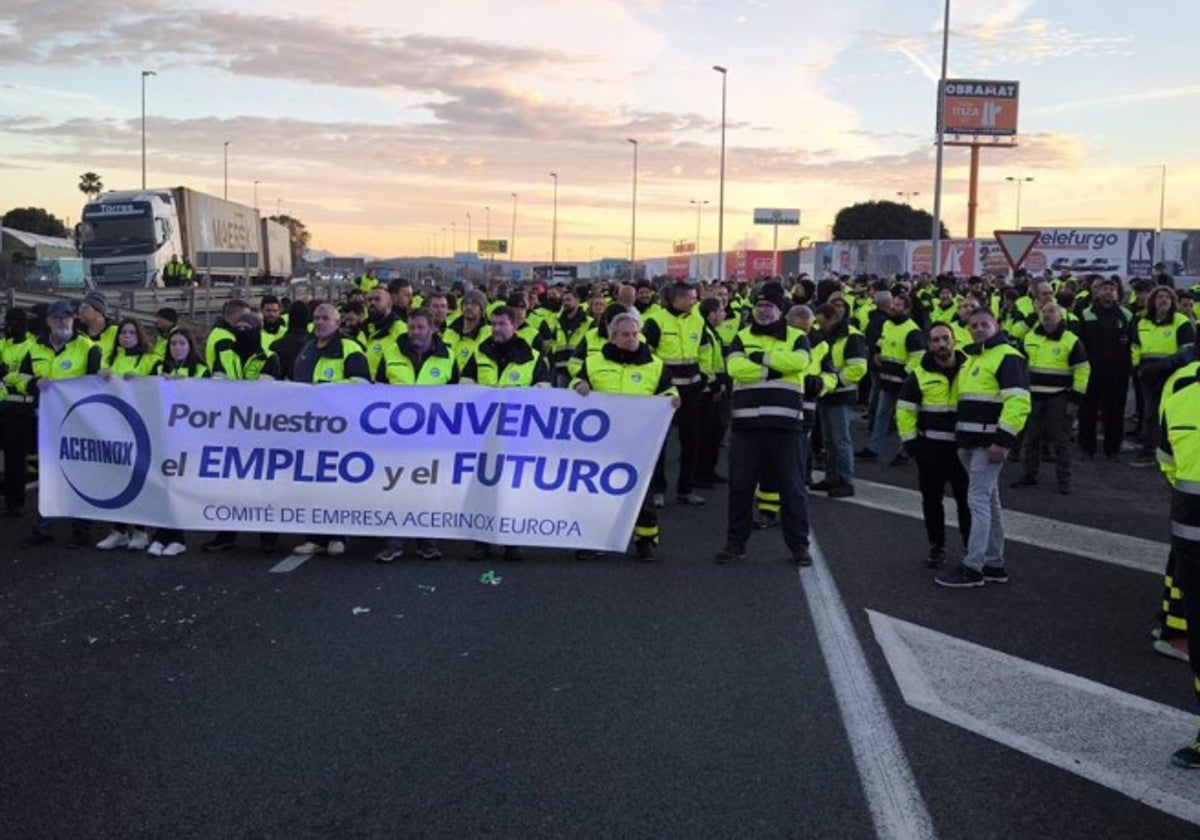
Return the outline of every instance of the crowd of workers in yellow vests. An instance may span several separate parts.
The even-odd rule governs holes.
[[[1053,463],[1057,493],[1070,494],[1072,457],[1120,459],[1132,384],[1136,452],[1130,466],[1160,465],[1173,486],[1172,543],[1154,648],[1165,655],[1188,661],[1189,610],[1200,610],[1200,394],[1193,302],[1198,289],[1178,289],[1167,275],[1124,283],[1120,277],[1047,273],[1003,278],[833,276],[743,283],[670,280],[470,284],[417,289],[404,278],[383,284],[364,274],[336,305],[264,295],[257,301],[231,300],[205,333],[187,327],[170,308],[158,310],[152,331],[134,318],[111,319],[105,295],[92,291],[75,303],[59,300],[39,311],[7,310],[0,354],[6,516],[22,516],[27,498],[24,465],[34,453],[37,394],[57,379],[84,376],[218,377],[240,381],[283,379],[311,383],[357,381],[402,386],[554,387],[653,396],[673,401],[679,451],[673,503],[697,508],[708,503],[701,490],[729,483],[728,537],[715,562],[731,565],[747,560],[750,531],[779,525],[792,563],[809,566],[807,494],[821,492],[837,500],[854,496],[855,463],[885,458],[896,467],[915,459],[929,548],[926,562],[941,587],[964,589],[1008,582],[998,482],[1005,460],[1023,464],[1013,489],[1035,488],[1043,461]],[[183,533],[116,522],[95,548],[145,550],[165,557],[187,551]],[[657,511],[669,505],[666,460],[661,455],[634,531],[634,554],[653,561],[659,541]],[[957,505],[965,556],[948,569],[942,496],[948,484]],[[375,560],[442,556],[433,540],[387,538]],[[337,535],[310,535],[293,553],[340,555],[347,547]],[[50,522],[37,513],[29,544],[53,542]],[[91,546],[89,522],[73,521],[69,547]],[[1172,757],[1180,766],[1200,767],[1200,745],[1191,745]],[[865,444],[855,450],[850,429],[856,414],[869,422]],[[222,532],[203,544],[207,552],[233,548],[237,535]],[[467,558],[482,561],[493,547],[475,542]],[[728,440],[727,477],[718,471],[719,452]],[[278,535],[260,534],[261,547],[274,551]],[[520,547],[503,547],[505,559],[521,560]],[[597,552],[578,551],[578,560],[595,559]]]

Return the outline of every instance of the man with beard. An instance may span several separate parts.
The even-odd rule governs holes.
[[[221,317],[210,331],[206,341],[205,350],[205,364],[210,370],[214,370],[219,353],[234,344],[235,338],[235,325],[241,317],[249,311],[248,303],[240,299],[232,299],[223,304]]]
[[[367,296],[368,311],[362,335],[369,370],[373,373],[380,371],[386,349],[395,344],[407,329],[406,323],[398,317],[392,305],[392,297],[384,287],[380,286],[371,290]]]
[[[100,347],[103,359],[109,357],[114,351],[118,329],[116,324],[107,318],[107,300],[100,291],[92,291],[87,293],[79,304],[77,316],[77,329]]]
[[[35,407],[38,395],[52,386],[54,381],[81,377],[100,373],[103,349],[84,335],[76,335],[71,307],[66,301],[56,300],[47,309],[48,334],[32,343],[18,365],[16,378],[8,380],[14,392],[34,400]],[[42,545],[52,542],[51,522],[38,512],[33,531],[25,541],[26,545]],[[68,548],[90,547],[90,524],[87,520],[72,519],[72,538],[67,544]],[[14,456],[22,471],[28,454],[17,451]],[[6,452],[6,465],[14,463],[7,460]]]
[[[1093,284],[1093,302],[1080,312],[1080,334],[1091,368],[1087,392],[1081,404],[1079,416],[1078,440],[1085,459],[1093,459],[1097,450],[1097,417],[1101,418],[1104,428],[1104,453],[1109,461],[1117,461],[1124,434],[1124,415],[1132,360],[1130,328],[1134,316],[1128,308],[1118,304],[1119,284],[1113,277],[1099,277]]]
[[[965,547],[969,537],[971,517],[967,499],[968,477],[958,456],[955,439],[957,393],[955,383],[965,355],[955,349],[954,333],[947,324],[938,321],[928,331],[929,349],[901,387],[897,403],[896,420],[903,446],[916,461],[924,522],[930,546],[926,566],[940,569],[945,563],[945,519],[943,501],[946,484],[950,485],[956,504],[960,531]]]
[[[388,282],[387,290],[393,311],[397,319],[403,322],[407,320],[407,316],[413,302],[413,285],[408,279],[398,278]]]
[[[451,351],[435,333],[432,314],[422,307],[410,313],[407,332],[385,351],[383,369],[376,374],[376,381],[396,385],[439,386],[458,384],[459,379],[458,368]],[[376,562],[391,563],[403,556],[405,551],[404,540],[398,537],[388,537],[384,547],[374,558]],[[434,560],[443,556],[428,537],[413,540],[412,550],[419,559]]]
[[[642,332],[648,347],[664,362],[680,395],[681,405],[675,416],[680,442],[680,461],[676,490],[678,503],[693,506],[705,505],[705,499],[694,492],[695,472],[700,443],[702,396],[706,384],[700,361],[702,355],[709,351],[710,339],[704,328],[704,320],[697,307],[695,288],[684,284],[673,284],[667,287],[667,307],[644,320]],[[666,478],[664,445],[655,469],[651,487],[655,507],[665,506]]]
[[[550,386],[550,369],[542,356],[517,334],[518,312],[507,306],[501,306],[491,316],[491,335],[482,341],[462,372],[462,381],[494,388],[515,388],[542,386]],[[490,556],[490,548],[486,543],[476,542],[466,559],[481,562]],[[517,561],[524,559],[516,546],[509,546],[504,548],[504,560]]]
[[[569,363],[572,357],[585,338],[591,323],[581,306],[580,296],[575,289],[568,287],[561,291],[561,310],[558,315],[558,334],[556,338],[555,348],[551,354],[551,359],[556,387],[565,387],[570,380]]]
[[[442,337],[451,348],[461,372],[473,357],[480,343],[491,335],[491,327],[485,319],[488,302],[485,294],[475,288],[466,292],[463,298],[460,315],[449,321]]]
[[[272,294],[263,295],[260,304],[260,313],[262,320],[262,327],[261,331],[264,350],[269,350],[273,344],[286,333],[286,323],[282,316],[281,303],[278,297]]]
[[[780,498],[782,532],[793,563],[800,566],[812,565],[804,478],[805,469],[804,418],[805,377],[811,362],[807,337],[787,324],[783,317],[786,301],[781,284],[769,281],[761,288],[756,298],[752,323],[738,334],[731,346],[728,361],[728,373],[732,383],[732,430],[729,456],[730,484],[726,546],[714,558],[718,564],[738,563],[746,559],[746,547],[752,528],[755,487],[762,483],[776,489]]]
[[[912,319],[909,299],[902,294],[891,298],[887,320],[882,323],[878,345],[877,362],[879,373],[879,393],[869,443],[855,455],[862,460],[875,461],[894,420],[897,396],[906,376],[919,363],[925,348],[924,336],[916,322]],[[908,456],[901,449],[890,462],[894,467],[908,462]]]
[[[449,314],[449,299],[446,293],[441,291],[435,291],[426,296],[422,307],[428,312],[433,330],[436,335],[442,336]]]
[[[246,310],[233,326],[233,341],[222,344],[212,367],[213,378],[243,382],[268,381],[281,379],[280,359],[276,353],[264,349],[261,334],[261,321],[255,314]],[[204,552],[226,551],[236,546],[236,532],[227,531],[218,533],[201,547]],[[259,532],[260,549],[265,552],[275,551],[278,534]]]
[[[1151,466],[1155,464],[1155,450],[1159,437],[1158,417],[1160,400],[1170,358],[1182,349],[1191,346],[1195,339],[1195,330],[1188,317],[1178,310],[1176,294],[1170,287],[1161,286],[1149,293],[1145,312],[1135,321],[1133,329],[1132,365],[1136,373],[1136,384],[1142,395],[1141,424],[1142,428],[1141,451],[1131,462],[1131,466]]]

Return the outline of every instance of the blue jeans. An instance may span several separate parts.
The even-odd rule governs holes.
[[[999,492],[999,479],[1003,463],[993,463],[988,460],[986,448],[982,447],[959,448],[958,456],[968,475],[967,501],[971,516],[971,525],[963,565],[980,572],[984,565],[1004,567],[1004,541],[1003,518]]]
[[[849,405],[827,404],[818,404],[821,431],[825,447],[825,478],[831,486],[846,483],[852,484],[855,477],[851,420],[854,407]]]
[[[869,442],[867,449],[879,455],[885,437],[889,432],[894,423],[896,406],[898,399],[898,392],[893,392],[881,389],[875,414]]]

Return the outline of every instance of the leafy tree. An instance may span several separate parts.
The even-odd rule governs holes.
[[[293,271],[299,270],[302,265],[303,256],[308,250],[311,238],[311,234],[301,221],[286,214],[268,217],[272,220],[287,227],[289,232]]]
[[[871,201],[857,204],[844,208],[837,213],[833,227],[833,239],[838,240],[925,240],[931,238],[933,221],[931,214],[904,204],[888,201]],[[942,239],[949,239],[949,233],[943,222],[940,226]]]
[[[30,233],[54,237],[68,237],[68,232],[64,222],[42,208],[27,207],[10,209],[0,221],[3,226]]]
[[[100,176],[96,173],[88,171],[84,173],[80,178],[78,186],[79,190],[85,194],[90,200],[94,200],[105,189]]]

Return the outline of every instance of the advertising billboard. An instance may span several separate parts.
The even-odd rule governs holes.
[[[943,91],[942,114],[942,132],[946,134],[1000,136],[1011,136],[1017,134],[1017,125],[1019,94],[1019,83],[1015,81],[999,81],[960,79],[947,79]]]
[[[775,225],[800,225],[800,208],[754,208],[754,224]]]
[[[1076,275],[1085,274],[1117,274],[1125,278],[1152,276],[1156,236],[1152,229],[1093,228],[1043,229],[1036,244],[1022,266],[1032,274],[1048,269],[1056,273],[1065,269]]]

